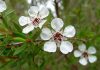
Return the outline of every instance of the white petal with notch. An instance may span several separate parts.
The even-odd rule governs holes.
[[[36,17],[39,12],[39,10],[38,6],[31,6],[28,11],[29,15],[32,17]]]
[[[96,49],[95,48],[91,46],[91,47],[88,48],[88,53],[91,54],[95,54],[96,53]]]
[[[83,53],[78,50],[75,50],[74,53],[75,58],[76,57],[80,57],[82,54]]]
[[[90,63],[94,63],[97,59],[97,57],[93,55],[89,55],[88,58]]]
[[[79,61],[79,63],[83,65],[87,65],[87,63],[88,63],[86,58],[80,58]]]
[[[47,52],[56,52],[57,47],[55,42],[53,42],[49,41],[45,43],[44,46],[43,50]]]
[[[60,50],[63,54],[67,54],[68,52],[72,52],[73,48],[72,42],[71,44],[69,41],[62,41],[60,46]]]
[[[63,35],[67,37],[74,37],[76,32],[75,28],[73,27],[75,26],[70,25],[68,26],[64,29],[64,31]]]
[[[56,31],[60,31],[60,30],[63,26],[64,24],[62,20],[63,19],[57,18],[56,18],[52,20],[51,23],[51,27]]]
[[[23,29],[23,31],[22,32],[26,34],[33,30],[34,28],[35,27],[31,24],[27,26]]]
[[[84,44],[80,44],[82,45],[78,45],[80,46],[78,47],[81,52],[87,51],[86,50],[86,45]]]
[[[50,30],[51,29],[45,28],[44,29],[43,27],[42,32],[40,35],[41,39],[45,40],[49,40],[52,36],[52,34]]]
[[[40,21],[39,25],[40,30],[44,24],[47,20],[41,20],[41,23]]]
[[[42,7],[40,11],[39,10],[39,15],[41,19],[42,19],[48,16],[49,15],[49,11],[46,7]]]
[[[19,19],[19,23],[22,27],[23,26],[30,23],[31,22],[29,17],[21,16]]]

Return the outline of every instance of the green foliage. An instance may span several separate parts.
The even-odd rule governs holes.
[[[0,13],[0,70],[100,70],[99,65],[100,67],[100,19],[100,0],[62,0],[62,5],[64,9],[63,10],[59,8],[59,12],[60,16],[63,20],[65,24],[64,24],[65,26],[64,27],[70,24],[75,26],[75,27],[77,31],[75,38],[74,37],[71,41],[74,45],[75,50],[77,48],[79,44],[84,42],[88,46],[94,45],[97,50],[97,54],[96,54],[98,59],[97,62],[96,62],[92,64],[88,64],[86,67],[81,65],[78,63],[78,59],[73,56],[73,53],[67,54],[69,55],[64,55],[58,51],[55,53],[48,53],[42,50],[44,42],[45,41],[41,41],[37,40],[39,38],[41,31],[41,30],[37,28],[37,29],[32,32],[31,32],[28,34],[23,34],[22,31],[22,27],[19,25],[18,20],[21,15],[26,15],[28,14],[24,12],[28,9],[29,5],[30,4],[27,4],[26,0],[6,0],[8,7],[8,9],[2,13]],[[44,26],[46,26],[50,28],[50,26],[49,26],[53,17],[50,11],[50,15],[46,18],[48,20]],[[17,6],[18,4],[18,8]]]

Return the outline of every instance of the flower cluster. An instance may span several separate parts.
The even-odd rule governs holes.
[[[56,51],[58,47],[63,54],[68,54],[68,53],[73,51],[73,45],[69,40],[68,42],[68,38],[71,38],[75,36],[76,32],[76,30],[74,26],[70,25],[66,27],[63,30],[64,22],[63,23],[62,19],[58,18],[54,18],[51,22],[51,24],[52,30],[51,30],[48,28],[47,27],[43,28],[42,27],[44,23],[47,21],[43,19],[49,15],[49,13],[48,9],[44,7],[40,9],[38,6],[31,6],[29,10],[28,11],[29,17],[21,16],[19,19],[19,24],[22,26],[26,26],[23,30],[22,32],[26,34],[33,30],[35,28],[39,27],[40,29],[42,28],[42,30],[41,34],[40,35],[41,39],[47,41],[44,45],[43,50],[47,52],[56,52]],[[75,52],[74,50],[74,56],[76,57],[80,57],[79,63],[83,65],[86,65],[88,60],[89,60],[90,63],[92,63],[96,61],[97,60],[96,56],[91,55],[96,53],[96,49],[94,47],[90,47],[87,51],[86,48],[87,47],[83,44],[79,46],[79,50],[81,51],[76,50]]]
[[[42,28],[43,25],[46,21],[44,18],[48,16],[49,12],[47,8],[44,7],[40,8],[37,6],[31,6],[29,10],[28,11],[29,16],[27,17],[25,16],[21,16],[19,19],[19,24],[22,26],[26,26],[23,30],[22,32],[26,34],[33,30],[35,29],[33,28],[38,28],[36,27]]]
[[[45,19],[49,14],[49,10],[45,7],[41,7],[43,8],[36,6],[31,6],[28,11],[29,16],[21,16],[19,19],[19,24],[25,28],[21,31],[26,34],[27,34],[33,30],[38,27],[41,29],[42,29],[42,31],[40,35],[40,36],[42,40],[46,40],[47,41],[44,45],[43,50],[47,52],[56,52],[57,48],[59,48],[61,52],[61,53],[66,54],[67,54],[73,51],[73,47],[74,48],[72,43],[69,40],[68,42],[68,38],[71,38],[75,36],[76,32],[76,30],[74,26],[70,25],[66,27],[63,29],[64,24],[63,20],[59,18],[55,18],[51,21],[51,25],[52,29],[51,30],[48,28],[47,27],[43,28],[42,28],[44,24],[47,20]],[[92,46],[87,49],[89,50],[86,50],[86,45],[84,44],[80,44],[78,48],[80,50],[75,50],[74,52],[74,56],[76,57],[80,57],[79,62],[79,63],[83,65],[87,65],[88,62],[92,63],[96,61],[97,59],[97,57],[93,55],[96,53],[96,49]],[[4,1],[2,0],[0,0],[0,12],[1,12],[5,11],[7,7]]]

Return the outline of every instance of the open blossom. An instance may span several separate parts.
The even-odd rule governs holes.
[[[6,10],[7,8],[5,1],[1,0],[0,1],[0,12],[2,12]]]
[[[79,46],[79,50],[75,50],[74,53],[75,58],[76,57],[80,57],[79,62],[79,63],[83,65],[87,65],[88,61],[91,63],[95,62],[97,59],[97,57],[92,54],[95,54],[96,53],[96,49],[93,47],[92,46],[87,49],[89,50],[86,50],[86,46],[87,45],[83,44]]]
[[[44,44],[44,46],[43,50],[49,52],[56,52],[57,46],[63,54],[68,54],[66,53],[72,52],[73,48],[73,46],[71,42],[67,41],[64,40],[68,38],[74,37],[76,32],[74,27],[70,25],[64,28],[66,29],[62,30],[62,28],[64,24],[62,20],[63,19],[58,18],[54,18],[56,19],[53,19],[51,23],[51,28],[52,26],[53,30],[51,30],[48,28],[44,28],[42,29],[42,33],[40,35],[41,39],[45,40],[49,40]]]
[[[28,17],[24,16],[21,16],[19,19],[19,23],[21,26],[25,26],[25,27],[22,32],[26,34],[33,30],[35,29],[33,28],[38,28],[36,27],[42,28],[43,24],[47,21],[45,19],[43,19],[49,15],[49,12],[47,8],[45,7],[40,8],[37,6],[31,6],[28,11],[29,16]]]

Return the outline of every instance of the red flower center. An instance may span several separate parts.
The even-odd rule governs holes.
[[[63,35],[61,33],[57,32],[58,33],[55,33],[53,37],[54,37],[54,40],[58,42],[61,41],[62,41]]]
[[[86,52],[84,52],[83,55],[83,57],[87,58],[88,57],[88,53]]]
[[[35,18],[32,22],[33,25],[35,26],[39,24],[40,22],[40,18]]]

